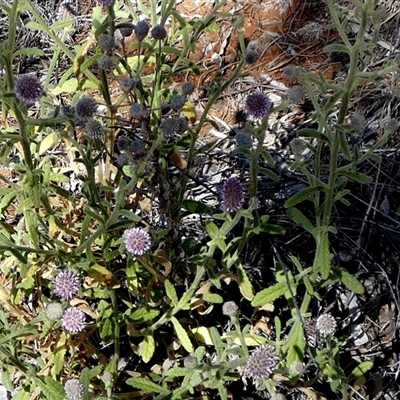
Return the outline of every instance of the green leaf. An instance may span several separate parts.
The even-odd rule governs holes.
[[[328,279],[331,268],[331,255],[329,249],[329,239],[327,234],[323,234],[319,236],[318,235],[317,240],[319,243],[318,251],[316,255],[316,259],[315,262],[320,266],[320,270],[323,281],[324,280]]]
[[[324,141],[328,143],[331,143],[331,141],[329,137],[323,133],[315,129],[307,128],[306,128],[298,131],[298,136],[303,137],[307,137],[316,138]]]
[[[266,233],[271,234],[281,235],[286,233],[286,229],[278,225],[266,223],[261,222],[260,225],[261,230]]]
[[[168,297],[171,301],[174,307],[175,306],[178,304],[178,298],[174,285],[168,280],[167,279],[164,283],[165,289],[166,289],[166,293]]]
[[[264,305],[272,302],[276,299],[285,294],[285,293],[288,289],[287,288],[286,282],[279,282],[274,285],[273,285],[268,288],[263,290],[256,294],[252,302],[251,303],[252,306],[256,307]]]
[[[362,376],[373,367],[373,362],[371,361],[365,361],[358,365],[350,374],[348,378],[348,382],[349,382],[358,378]]]
[[[57,143],[60,138],[60,137],[58,133],[59,132],[53,131],[43,139],[40,143],[39,150],[39,154],[42,155],[48,150],[55,144]]]
[[[372,182],[373,180],[373,178],[372,177],[359,172],[349,170],[347,171],[342,171],[341,174],[351,179],[359,182],[363,184],[367,184]]]
[[[272,171],[270,169],[266,168],[260,168],[259,173],[275,181],[279,181],[280,179],[280,177]]]
[[[153,355],[155,350],[155,342],[153,334],[153,332],[149,332],[151,333],[147,333],[144,339],[139,345],[139,353],[145,363],[149,362]]]
[[[67,19],[62,19],[55,22],[50,26],[50,29],[54,31],[57,30],[69,27],[72,27],[74,20],[73,18],[65,18]]]
[[[286,365],[291,365],[291,363],[295,361],[299,361],[303,360],[304,351],[306,342],[304,338],[304,334],[301,322],[296,320],[283,347],[284,352],[286,352]]]
[[[20,49],[14,52],[13,56],[14,58],[21,55],[32,56],[36,56],[41,57],[45,55],[44,51],[43,50],[38,48],[26,47],[27,48]]]
[[[313,196],[315,194],[323,190],[322,186],[317,185],[312,187],[307,187],[301,190],[289,198],[284,205],[285,208],[290,208],[301,202],[306,200]]]
[[[129,321],[129,322],[142,323],[153,320],[155,318],[159,315],[160,311],[160,310],[146,306],[142,306],[131,312],[127,317]]]
[[[236,265],[238,279],[239,289],[244,298],[250,301],[254,298],[254,289],[244,269],[242,264],[238,262]]]
[[[187,333],[187,332],[182,326],[178,320],[174,317],[173,318],[172,316],[171,321],[174,327],[176,333],[182,345],[187,352],[192,353],[194,350],[193,346]]]
[[[304,214],[299,210],[295,208],[290,208],[287,212],[287,213],[292,220],[298,225],[310,233],[314,235],[314,227],[312,224]]]
[[[138,377],[139,378],[127,378],[126,383],[133,387],[137,389],[139,389],[147,393],[153,393],[170,394],[171,392],[167,389],[147,379]]]
[[[45,31],[45,30],[40,24],[36,22],[31,20],[24,26],[27,28],[33,30]]]
[[[212,214],[213,210],[209,207],[203,203],[195,200],[185,200],[181,203],[183,208],[191,213],[208,214]]]
[[[331,44],[324,47],[323,51],[326,52],[343,52],[350,53],[350,51],[346,45],[335,43],[335,44]]]
[[[352,275],[346,270],[342,268],[333,267],[332,271],[335,277],[341,281],[348,289],[357,294],[363,294],[364,292],[364,288],[363,286],[357,278]]]
[[[220,233],[218,228],[216,224],[213,222],[209,220],[207,220],[205,226],[206,226],[206,230],[209,236],[213,239],[218,236],[220,236]]]
[[[47,398],[47,399],[56,400],[64,400],[64,394],[65,394],[63,386],[58,382],[54,380],[51,376],[45,376],[43,381],[39,378],[35,378],[35,383],[39,386],[43,393]]]
[[[67,80],[63,83],[59,82],[61,83],[51,91],[53,95],[58,95],[62,93],[71,93],[76,92],[78,85],[78,81],[76,78],[72,78]]]
[[[64,365],[67,348],[65,344],[65,335],[62,335],[55,348],[54,363],[52,367],[51,372],[52,376],[58,376],[62,370]]]
[[[204,301],[211,303],[215,303],[219,304],[223,303],[223,297],[215,293],[205,293],[201,295],[201,296]]]
[[[352,161],[352,156],[350,150],[347,138],[345,134],[341,132],[337,132],[338,137],[339,141],[339,145],[346,159],[350,161],[351,159]]]

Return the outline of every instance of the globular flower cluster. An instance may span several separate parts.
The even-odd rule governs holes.
[[[245,191],[244,187],[237,177],[229,177],[225,182],[222,187],[221,192],[221,208],[223,211],[232,212],[236,211],[243,205],[245,198]]]
[[[43,94],[43,87],[40,81],[37,77],[33,75],[28,74],[24,75],[18,77],[15,82],[14,87],[15,94],[17,98],[27,104],[32,104],[39,100]]]
[[[264,117],[264,116],[268,114],[272,106],[270,99],[264,93],[260,92],[254,92],[247,96],[245,103],[245,108],[249,115],[255,118],[260,119]]]
[[[110,70],[113,66],[113,60],[110,56],[103,54],[98,58],[97,63],[100,69],[105,70]]]
[[[151,238],[149,234],[144,230],[140,228],[133,228],[125,231],[124,236],[124,241],[126,250],[133,256],[140,256],[146,253],[150,249],[151,243]]]
[[[85,127],[86,133],[87,135],[91,140],[98,141],[102,142],[104,139],[104,135],[103,126],[100,121],[94,119],[90,119],[86,122]]]
[[[63,328],[67,331],[71,333],[78,333],[84,330],[86,319],[85,314],[79,308],[75,307],[68,307],[64,312],[61,319],[61,324]]]
[[[75,296],[76,296],[79,290],[79,276],[73,271],[70,270],[66,271],[61,271],[55,278],[53,284],[53,288],[56,295],[63,299],[67,300],[71,300]]]
[[[153,27],[151,31],[151,35],[154,39],[158,40],[162,40],[166,38],[167,36],[167,32],[164,26],[160,25],[157,25]]]
[[[135,35],[139,42],[143,41],[146,37],[148,34],[150,30],[150,27],[148,23],[144,20],[142,20],[137,23],[134,29],[134,31]]]
[[[63,314],[64,309],[63,308],[62,304],[57,302],[52,302],[54,303],[49,303],[46,308],[46,317],[50,320],[54,321],[56,320],[60,320]]]
[[[228,301],[223,304],[222,311],[224,315],[228,316],[232,316],[236,315],[238,311],[238,307],[236,303],[233,301]]]
[[[251,353],[247,362],[245,369],[244,375],[250,378],[254,381],[261,379],[268,378],[273,372],[276,365],[276,352],[274,347],[268,344],[259,347]]]
[[[77,102],[75,106],[75,115],[79,118],[85,120],[86,120],[93,117],[97,110],[97,103],[92,97],[85,95],[80,98]]]
[[[100,50],[105,51],[109,51],[113,49],[115,45],[115,40],[113,35],[107,34],[103,34],[103,35],[99,37],[98,42]]]
[[[116,0],[99,0],[99,3],[104,6],[106,7],[110,7],[114,5],[115,1]]]
[[[337,325],[335,320],[332,315],[328,314],[323,314],[318,317],[318,318],[316,322],[316,331],[323,335],[330,335],[334,333]]]
[[[64,385],[64,389],[67,399],[72,400],[77,400],[81,398],[83,394],[84,390],[84,386],[82,382],[79,379],[75,378],[71,378],[66,381]]]
[[[306,92],[303,86],[299,85],[296,85],[292,87],[287,91],[287,95],[288,101],[292,104],[299,104],[303,103],[306,97]]]

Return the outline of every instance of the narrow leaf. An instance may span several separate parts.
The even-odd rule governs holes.
[[[349,146],[348,141],[345,134],[341,132],[338,132],[339,144],[339,145],[346,159],[350,161],[352,158],[352,157]]]
[[[352,275],[346,270],[342,268],[332,268],[332,271],[334,274],[348,289],[357,294],[363,294],[364,292],[364,288],[363,286],[357,278]]]
[[[303,358],[306,340],[305,342],[304,338],[304,334],[302,326],[300,321],[296,321],[291,330],[284,346],[284,351],[287,353],[286,358],[286,362],[288,366],[293,362],[302,360]]]
[[[236,267],[237,269],[238,281],[239,285],[239,289],[244,298],[250,301],[254,298],[254,289],[241,263],[237,263]]]
[[[314,234],[314,227],[312,224],[304,214],[299,210],[295,208],[291,208],[286,212],[289,216],[296,224],[300,226],[307,231],[312,234]]]
[[[139,378],[127,378],[126,383],[133,387],[141,390],[147,393],[154,393],[169,394],[170,392],[169,390],[147,379],[138,377]]]
[[[324,189],[320,186],[314,186],[312,187],[307,187],[301,190],[289,198],[284,205],[285,208],[289,208],[294,206],[299,203],[310,198],[311,197],[315,194],[319,192]]]
[[[208,214],[212,214],[213,210],[202,202],[194,200],[184,200],[182,204],[183,208],[191,213]]]
[[[371,361],[365,361],[358,365],[350,374],[348,378],[348,382],[349,382],[362,376],[373,367],[373,362]]]
[[[185,349],[187,352],[191,353],[194,351],[193,346],[187,333],[187,332],[182,326],[178,320],[174,317],[173,318],[172,316],[171,321],[174,326],[175,331],[182,345]]]
[[[331,141],[330,138],[323,133],[315,129],[307,128],[306,129],[302,129],[298,131],[298,136],[303,137],[307,137],[316,138],[324,141],[328,143],[332,142]]]
[[[174,285],[168,280],[167,279],[164,283],[165,289],[166,289],[166,293],[168,297],[172,302],[173,306],[176,306],[178,303],[178,298]]]
[[[364,184],[370,183],[374,180],[373,179],[372,177],[359,172],[348,170],[350,171],[342,171],[342,174],[353,180],[357,181]]]
[[[281,296],[284,295],[287,290],[287,287],[286,282],[280,282],[268,288],[263,290],[256,294],[252,302],[251,303],[253,307],[261,306],[270,303]]]

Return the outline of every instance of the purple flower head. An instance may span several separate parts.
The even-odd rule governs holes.
[[[55,278],[53,284],[54,291],[56,295],[66,300],[70,300],[77,295],[79,288],[79,278],[77,274],[73,271],[61,271]]]
[[[75,112],[76,116],[83,119],[87,119],[92,118],[97,110],[97,104],[95,100],[91,97],[85,95],[78,100],[75,106]]]
[[[267,114],[268,114],[272,106],[270,99],[264,94],[260,92],[254,92],[247,96],[245,103],[245,107],[249,115],[255,118],[263,118]]]
[[[98,43],[101,51],[109,51],[113,49],[115,45],[115,40],[113,35],[108,34],[104,34],[98,38]]]
[[[138,22],[134,29],[135,34],[139,42],[143,41],[145,39],[149,32],[150,28],[149,24],[144,20],[139,22]]]
[[[63,328],[67,331],[71,333],[79,333],[84,329],[86,320],[85,315],[79,308],[75,307],[68,307],[64,312],[61,320],[61,324]]]
[[[151,242],[151,237],[147,232],[140,228],[131,228],[133,229],[126,230],[124,234],[124,241],[126,249],[132,256],[140,256],[147,252],[150,248]]]
[[[42,85],[40,81],[37,77],[33,75],[28,74],[24,75],[18,77],[15,82],[14,89],[16,97],[23,102],[28,104],[32,104],[39,100],[43,93],[43,89]]]
[[[78,379],[74,378],[71,378],[66,381],[64,385],[64,389],[66,396],[69,400],[77,400],[81,398],[83,394],[84,390],[84,386],[82,382]]]
[[[237,177],[229,177],[225,182],[222,187],[221,192],[221,209],[224,211],[232,212],[236,211],[243,205],[245,197],[245,191],[244,187]]]
[[[176,94],[177,95],[173,95],[170,100],[170,105],[173,110],[178,111],[184,106],[186,100],[184,95]]]
[[[95,141],[100,141],[101,143],[104,139],[104,136],[103,125],[98,121],[94,119],[90,119],[86,122],[85,127],[86,133],[88,138]]]
[[[316,324],[316,329],[320,334],[325,335],[330,335],[334,333],[336,329],[336,322],[332,315],[328,314],[323,314],[318,317]]]
[[[182,83],[182,93],[185,95],[190,95],[194,92],[195,88],[195,85],[191,82],[187,82],[189,81]]]
[[[276,363],[276,353],[275,348],[268,344],[259,347],[251,353],[246,365],[244,373],[246,377],[252,378],[254,380],[268,378],[272,373],[275,367]]]
[[[227,316],[234,316],[236,315],[238,311],[238,307],[236,303],[233,301],[227,301],[229,302],[225,302],[222,307],[222,313]]]
[[[151,31],[151,35],[154,39],[158,40],[162,40],[166,38],[167,36],[167,32],[164,26],[160,25],[157,25],[153,27]]]
[[[99,3],[104,6],[107,7],[113,6],[115,2],[115,0],[99,0]]]

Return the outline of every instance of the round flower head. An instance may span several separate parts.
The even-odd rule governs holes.
[[[119,137],[116,142],[117,147],[120,152],[125,152],[129,148],[131,141],[126,137]]]
[[[67,399],[72,400],[77,400],[81,398],[83,394],[84,390],[84,386],[82,382],[78,379],[75,378],[71,378],[66,381],[64,385],[64,389]]]
[[[61,271],[55,278],[53,284],[53,288],[56,295],[66,300],[70,300],[77,295],[79,288],[79,278],[77,274],[73,271]]]
[[[274,348],[270,345],[264,345],[259,347],[251,353],[247,362],[245,369],[245,376],[253,379],[253,381],[260,379],[268,378],[272,373],[275,367],[276,363],[276,353]]]
[[[181,121],[180,118],[167,118],[162,121],[159,126],[159,131],[166,137],[170,137],[178,133],[180,130]]]
[[[292,87],[287,91],[287,95],[288,101],[292,104],[300,104],[304,102],[306,95],[305,89],[300,85],[296,85]]]
[[[127,37],[131,36],[134,30],[134,26],[133,24],[129,24],[129,26],[126,26],[119,28],[120,32],[122,36],[123,37]]]
[[[221,192],[221,208],[223,211],[232,212],[236,211],[243,205],[245,196],[245,190],[242,184],[237,177],[229,177],[225,182],[222,187]]]
[[[75,106],[75,113],[77,117],[83,119],[87,119],[92,118],[97,110],[97,104],[95,100],[91,97],[85,95],[78,100]]]
[[[177,94],[178,95],[173,95],[170,100],[170,105],[173,110],[178,111],[184,106],[185,102],[186,101],[185,96]]]
[[[236,315],[238,311],[238,307],[236,303],[232,301],[228,301],[223,304],[222,309],[223,314],[227,316],[232,316]]]
[[[355,133],[361,133],[364,129],[366,124],[366,120],[364,115],[360,114],[355,114],[351,116],[350,120],[350,124],[352,128],[357,132]]]
[[[22,75],[16,79],[14,87],[15,94],[18,99],[28,104],[32,104],[39,100],[43,94],[43,89],[42,85],[40,81],[36,76],[32,75]]]
[[[131,143],[131,149],[134,154],[139,156],[144,154],[145,152],[145,142],[141,139],[138,138],[138,139],[133,140]]]
[[[130,160],[129,156],[125,153],[121,153],[123,154],[119,154],[116,160],[116,164],[121,168],[126,165],[129,165],[130,161]]]
[[[316,329],[320,334],[325,335],[330,335],[334,333],[336,329],[336,322],[332,315],[328,314],[321,314],[323,315],[319,316],[316,322]]]
[[[184,82],[182,85],[182,93],[185,95],[190,95],[194,92],[195,88],[195,85],[191,82]]]
[[[184,367],[189,369],[193,369],[197,367],[198,365],[197,358],[191,354],[184,359]]]
[[[85,123],[85,128],[87,136],[89,139],[102,142],[104,139],[104,135],[102,123],[94,119],[90,119]]]
[[[110,56],[103,54],[105,55],[102,55],[98,58],[97,63],[99,68],[105,70],[110,70],[113,66],[113,60]]]
[[[49,303],[46,308],[46,317],[50,320],[57,320],[61,319],[63,312],[63,307],[61,303],[55,302],[53,303]]]
[[[143,41],[145,39],[149,32],[150,28],[149,24],[144,20],[139,22],[138,22],[134,29],[135,34],[139,42]]]
[[[79,308],[75,307],[70,307],[65,310],[61,319],[61,324],[63,328],[67,331],[71,333],[79,333],[84,329],[85,325],[85,319],[86,321],[85,315]]]
[[[290,375],[294,376],[298,376],[302,375],[305,369],[305,367],[303,363],[299,361],[294,361],[290,364],[289,369],[289,371]]]
[[[246,48],[245,53],[245,59],[246,63],[250,64],[254,64],[259,58],[260,51],[259,48],[259,43],[257,40],[250,42]]]
[[[115,2],[115,0],[99,0],[99,3],[104,6],[107,7],[113,6]]]
[[[284,77],[289,80],[292,81],[296,80],[298,77],[298,69],[296,66],[292,65],[287,65],[289,66],[284,67],[283,72]]]
[[[248,95],[245,102],[245,106],[247,111],[249,115],[255,118],[262,118],[269,113],[271,108],[272,104],[268,97],[264,94],[260,92],[255,92],[249,95]]]
[[[240,131],[236,133],[235,139],[237,143],[238,146],[242,146],[247,148],[251,148],[253,144],[253,140],[250,132],[240,130]]]
[[[242,14],[234,14],[231,19],[231,22],[234,27],[239,29],[243,27],[244,25],[244,18]]]
[[[385,129],[386,127],[389,131],[394,132],[398,129],[400,124],[399,123],[396,119],[392,118],[385,122]]]
[[[109,51],[113,49],[115,44],[115,40],[113,35],[108,34],[104,34],[98,38],[98,43],[101,51]]]
[[[167,32],[164,26],[160,25],[157,25],[153,27],[151,31],[151,35],[154,39],[158,40],[162,40],[166,38],[167,36]]]
[[[126,249],[132,256],[140,256],[146,253],[150,249],[151,241],[151,237],[147,232],[140,228],[131,228],[133,229],[126,230],[124,234],[124,241]]]
[[[134,89],[135,84],[133,78],[129,77],[125,77],[121,79],[119,83],[121,88],[124,92],[128,92],[133,89]]]
[[[135,119],[141,120],[142,118],[146,117],[146,112],[143,106],[144,105],[142,105],[138,103],[133,103],[130,108],[130,112],[131,116]]]

